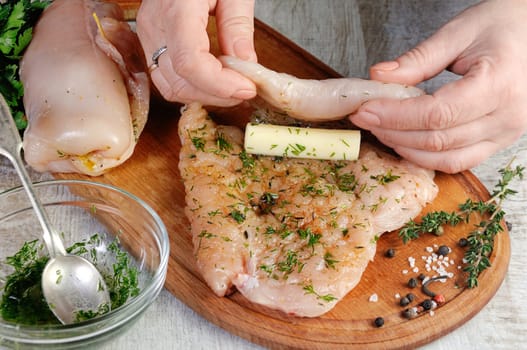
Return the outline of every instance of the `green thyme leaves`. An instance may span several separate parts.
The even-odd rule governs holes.
[[[411,240],[416,239],[423,233],[432,233],[438,235],[442,234],[444,225],[456,226],[460,223],[468,223],[474,214],[480,215],[481,219],[469,233],[467,237],[468,247],[465,253],[464,259],[466,263],[464,270],[467,274],[467,287],[472,288],[477,286],[479,274],[491,266],[490,256],[493,250],[495,236],[503,231],[502,222],[505,214],[502,208],[503,201],[517,192],[508,187],[513,179],[523,179],[524,166],[512,167],[512,160],[507,166],[499,171],[501,178],[496,185],[490,199],[486,201],[468,199],[463,203],[459,204],[457,212],[438,211],[429,213],[422,217],[421,222],[410,221],[399,231],[399,235],[405,243]]]

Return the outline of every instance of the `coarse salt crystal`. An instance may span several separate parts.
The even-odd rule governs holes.
[[[433,251],[433,248],[431,247],[426,247],[426,251],[430,253],[434,252]]]
[[[403,271],[402,269],[402,274],[408,274],[409,271],[405,269]]]
[[[376,293],[372,294],[369,298],[369,302],[377,302],[378,300],[378,295]]]
[[[418,273],[419,272],[419,268],[418,267],[414,267],[412,271],[415,273]]]
[[[395,296],[396,299],[400,299],[401,297],[399,293],[396,293]]]

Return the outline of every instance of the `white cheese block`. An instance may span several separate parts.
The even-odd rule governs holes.
[[[267,124],[254,124],[250,123],[246,125],[245,134],[245,139],[244,146],[247,153],[273,156],[303,158],[334,160],[354,160],[358,159],[361,138],[360,131],[356,130],[344,130],[312,128],[306,128],[291,126],[282,126]]]

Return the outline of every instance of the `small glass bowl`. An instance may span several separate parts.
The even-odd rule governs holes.
[[[136,320],[155,299],[163,287],[166,276],[169,253],[169,240],[165,225],[155,211],[142,200],[127,192],[110,185],[90,181],[76,180],[54,180],[35,183],[35,190],[45,207],[53,227],[63,235],[65,248],[88,238],[96,233],[104,237],[99,248],[103,251],[117,236],[121,248],[128,253],[138,271],[140,293],[136,296],[131,298],[123,305],[102,316],[86,321],[69,325],[26,326],[6,321],[0,317],[0,348],[5,347],[21,349],[32,348],[67,349],[82,346],[92,346],[123,333],[124,329]],[[25,192],[22,186],[0,193],[0,299],[4,288],[6,276],[13,272],[13,268],[6,263],[6,258],[15,254],[26,242],[38,239],[42,242],[42,230]],[[105,268],[104,261],[98,261],[98,269]]]

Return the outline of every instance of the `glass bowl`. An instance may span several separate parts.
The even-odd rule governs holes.
[[[61,233],[66,247],[88,239],[96,233],[99,238],[96,248],[91,249],[91,255],[96,254],[95,258],[89,254],[85,257],[93,261],[101,272],[109,272],[115,262],[114,257],[107,248],[118,243],[119,250],[128,254],[130,265],[137,270],[139,293],[131,297],[122,305],[99,317],[70,325],[53,324],[27,326],[4,320],[0,315],[0,348],[4,347],[21,349],[32,348],[64,349],[91,346],[121,334],[155,299],[163,287],[166,275],[169,252],[169,240],[165,225],[155,211],[142,200],[127,192],[112,186],[96,182],[79,180],[54,180],[35,183],[35,190],[45,207],[53,227]],[[7,278],[15,269],[7,262],[7,257],[12,257],[26,243],[37,239],[42,242],[42,231],[24,189],[19,187],[0,193],[0,302]]]

